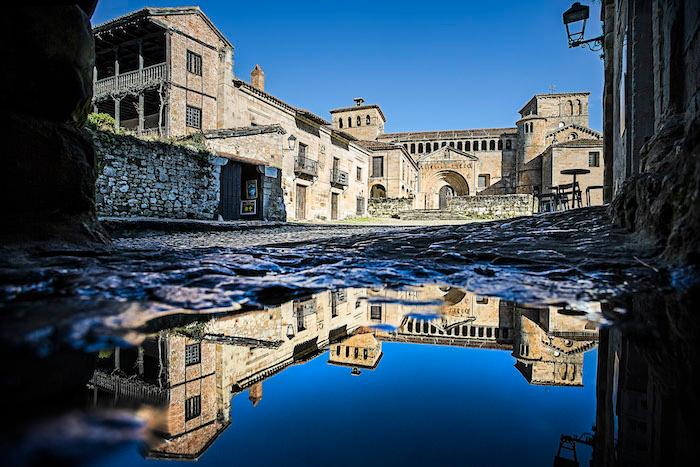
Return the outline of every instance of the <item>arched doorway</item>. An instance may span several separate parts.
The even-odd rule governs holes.
[[[373,198],[386,198],[386,190],[384,186],[380,184],[376,184],[371,187],[370,193],[370,197]]]
[[[444,185],[439,191],[439,209],[446,209],[449,199],[455,196],[455,191],[453,187],[449,185]]]

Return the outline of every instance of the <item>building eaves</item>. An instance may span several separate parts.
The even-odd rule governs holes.
[[[534,101],[538,98],[549,97],[559,97],[579,95],[590,95],[590,92],[584,91],[579,92],[573,92],[551,93],[546,93],[536,94],[530,99],[527,102],[517,113],[523,114],[523,110],[527,107]]]
[[[378,110],[383,120],[386,122],[386,118],[381,109],[378,105],[374,104],[370,104],[366,105],[356,106],[352,106],[346,107],[333,109],[328,112],[332,114],[342,112],[352,111],[359,110],[374,109]]]
[[[598,147],[603,147],[603,141],[599,139],[575,139],[552,144],[551,147],[556,148],[575,148]]]
[[[242,137],[274,133],[283,134],[287,133],[282,126],[278,124],[270,124],[272,125],[252,126],[211,130],[204,132],[203,135],[206,139],[217,139],[237,137]]]

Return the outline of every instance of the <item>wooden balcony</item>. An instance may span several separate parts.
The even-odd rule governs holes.
[[[349,185],[349,177],[347,172],[337,169],[333,169],[335,170],[331,170],[330,180],[332,185],[336,185],[338,186],[345,187]]]
[[[96,81],[94,85],[94,99],[99,99],[112,94],[116,94],[143,89],[160,84],[167,79],[167,68],[166,63],[160,63],[145,68],[106,78]]]
[[[295,160],[295,174],[299,176],[305,176],[314,178],[318,176],[318,162],[314,160],[302,156],[298,156]]]

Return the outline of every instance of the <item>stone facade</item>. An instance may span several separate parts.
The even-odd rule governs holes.
[[[459,196],[450,198],[447,202],[446,210],[450,212],[454,218],[463,218],[467,219],[482,218],[494,219],[497,218],[508,218],[531,215],[533,212],[534,201],[532,195],[522,194],[511,194],[509,195],[491,195]]]
[[[109,132],[86,130],[92,138],[98,162],[98,176],[96,184],[96,203],[99,215],[106,216],[134,217],[139,216],[200,219],[218,219],[219,181],[220,167],[225,161],[206,151],[197,151],[185,147],[157,141],[144,141],[131,136],[113,134]]]
[[[669,260],[683,264],[697,263],[700,253],[700,170],[698,140],[700,130],[700,82],[697,78],[700,65],[700,40],[696,32],[700,16],[700,3],[688,2],[625,0],[606,0],[603,4],[605,73],[604,103],[605,125],[605,152],[613,155],[605,163],[606,180],[612,185],[614,198],[612,213],[617,223],[636,233],[640,240],[660,249]]]

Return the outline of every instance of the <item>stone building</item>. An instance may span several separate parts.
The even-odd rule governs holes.
[[[96,55],[93,110],[114,116],[118,129],[141,135],[155,135],[179,138],[194,136],[201,139],[208,148],[226,161],[220,169],[213,169],[220,182],[218,215],[225,220],[240,219],[291,220],[314,219],[338,219],[366,213],[369,150],[359,144],[354,136],[332,128],[326,120],[305,110],[291,105],[265,92],[265,74],[259,66],[254,67],[249,84],[233,76],[233,46],[197,6],[172,8],[145,8],[94,27]]]
[[[513,128],[384,133],[385,118],[380,106],[364,104],[364,99],[356,98],[356,106],[331,110],[333,126],[364,140],[362,144],[373,152],[369,189],[371,198],[412,198],[414,209],[446,209],[450,198],[480,195],[499,195],[515,193],[552,192],[551,186],[572,183],[571,177],[562,175],[560,171],[567,168],[585,168],[591,171],[577,180],[583,192],[588,192],[590,204],[602,204],[603,166],[602,135],[588,127],[588,93],[553,93],[534,96],[520,111],[521,118]],[[389,151],[393,147],[403,148],[403,152]],[[401,180],[400,184],[390,180]],[[406,185],[413,190],[405,190]]]

